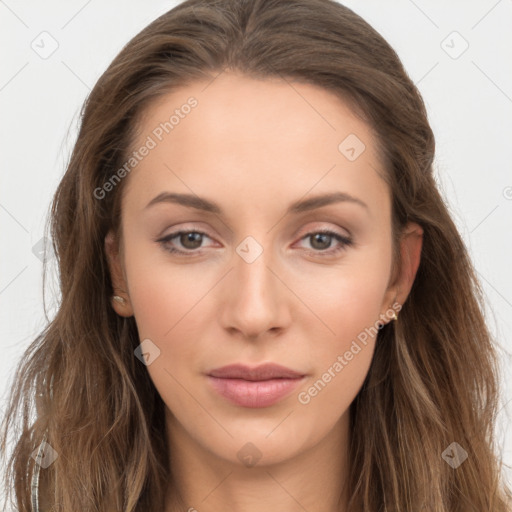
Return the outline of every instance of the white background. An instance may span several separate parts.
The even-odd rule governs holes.
[[[401,0],[384,2],[380,0],[344,2],[374,26],[395,49],[425,99],[437,143],[436,172],[454,218],[470,250],[487,298],[489,324],[496,338],[505,377],[498,430],[504,461],[512,465],[512,231],[512,33],[512,0],[451,1]],[[32,250],[42,237],[51,198],[61,177],[76,135],[78,113],[86,96],[96,81],[124,44],[151,21],[174,6],[176,2],[74,0],[65,2],[8,0],[0,2],[0,108],[1,171],[0,204],[1,245],[0,253],[0,392],[4,398],[20,355],[45,324],[42,295],[42,263]],[[45,60],[31,47],[43,47],[47,50],[58,43],[56,51]],[[56,285],[55,276],[46,296],[50,306]]]

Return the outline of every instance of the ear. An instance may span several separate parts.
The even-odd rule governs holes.
[[[119,243],[114,233],[111,229],[105,237],[105,252],[109,269],[114,295],[121,297],[125,302],[115,300],[111,297],[112,306],[118,315],[126,317],[129,317],[133,315],[133,309],[131,305],[128,293],[121,260],[121,255],[119,249]]]
[[[386,298],[383,307],[387,309],[396,302],[401,306],[405,303],[412,287],[415,279],[420,262],[424,231],[422,227],[416,223],[409,222],[406,226],[400,239],[401,268],[397,268],[386,293]]]

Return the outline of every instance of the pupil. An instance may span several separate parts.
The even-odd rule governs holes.
[[[193,249],[201,246],[201,239],[202,235],[199,233],[186,233],[183,240],[183,235],[181,241],[184,246],[188,248]],[[187,245],[190,241],[192,246]]]
[[[319,233],[319,234],[314,235],[313,239],[315,244],[318,238],[319,237],[324,237],[328,239],[328,240],[330,239],[330,235],[326,234]],[[318,248],[327,248],[329,245],[329,243],[324,243],[324,247],[320,242],[321,247]],[[313,245],[315,245],[314,243]]]

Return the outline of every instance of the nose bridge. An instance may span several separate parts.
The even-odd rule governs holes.
[[[277,327],[283,323],[284,318],[279,318],[283,311],[285,298],[283,294],[282,285],[271,270],[275,265],[274,251],[270,244],[271,237],[265,236],[262,229],[263,234],[244,238],[235,248],[233,263],[234,268],[231,274],[228,296],[228,310],[224,319],[229,327],[234,327],[248,336],[256,336],[266,330]]]
[[[263,238],[263,235],[258,235],[258,240],[253,236],[249,235],[236,247],[235,266],[235,278],[238,284],[237,289],[242,292],[243,297],[246,295],[255,300],[271,299],[275,293],[273,281],[275,278],[268,267],[272,268],[273,264],[273,250],[270,246],[270,237]]]

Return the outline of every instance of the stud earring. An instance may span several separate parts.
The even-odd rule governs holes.
[[[113,300],[114,300],[119,303],[124,305],[126,302],[126,300],[122,297],[115,295],[113,296]]]
[[[391,318],[391,321],[397,321],[398,319],[397,313],[393,310],[393,314]],[[382,323],[379,322],[377,326],[380,331],[386,324]]]

